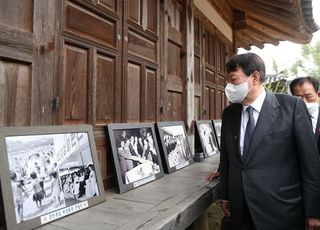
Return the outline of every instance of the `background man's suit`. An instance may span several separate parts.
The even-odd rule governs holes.
[[[320,107],[319,109],[319,113],[316,127],[315,134],[315,139],[318,149],[319,155],[320,153]]]
[[[302,100],[294,97],[267,92],[266,97],[260,112],[251,141],[249,151],[243,163],[241,156],[239,143],[240,137],[241,114],[244,107],[240,104],[232,104],[225,109],[223,115],[221,139],[220,184],[218,198],[230,201],[232,219],[235,226],[239,226],[242,217],[243,199],[245,199],[257,230],[304,229],[305,217],[320,217],[320,157],[318,153],[310,120],[307,110]]]

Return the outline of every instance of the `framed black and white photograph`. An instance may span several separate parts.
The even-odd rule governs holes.
[[[164,175],[160,154],[158,147],[155,131],[153,125],[149,123],[133,124],[128,124],[122,123],[120,124],[112,124],[108,125],[109,140],[112,153],[117,176],[118,190],[121,193],[140,186],[149,182],[156,180]]]
[[[193,162],[193,156],[188,141],[184,123],[181,121],[177,121],[173,122],[158,122],[157,125],[158,134],[161,141],[161,150],[163,154],[163,159],[165,163],[165,169],[167,173],[171,173],[189,165]]]
[[[214,120],[212,121],[215,133],[215,136],[217,140],[218,144],[219,150],[221,150],[221,130],[222,120]]]
[[[100,202],[104,201],[105,197],[92,131],[92,127],[88,125],[78,125],[76,126],[53,126],[31,127],[16,127],[1,128],[0,132],[1,150],[1,183],[6,220],[7,229],[32,229],[55,220],[89,207]]]
[[[196,121],[196,151],[199,151],[203,152],[205,158],[213,155],[217,153],[219,153],[219,149],[217,140],[215,136],[214,129],[211,120],[198,120],[200,121]]]

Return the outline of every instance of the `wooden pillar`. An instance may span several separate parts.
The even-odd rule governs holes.
[[[186,57],[185,64],[186,62],[185,69],[186,73],[185,96],[186,103],[185,110],[185,114],[186,114],[185,118],[187,129],[189,139],[190,147],[194,155],[194,126],[193,122],[194,116],[194,17],[193,0],[187,0],[185,4],[185,29],[186,37],[185,35],[186,40],[185,49],[186,49],[185,56]]]
[[[55,66],[55,55],[57,48],[56,37],[56,28],[57,8],[58,2],[47,0],[34,0],[34,10],[33,14],[34,22],[33,26],[34,36],[34,58],[32,78],[31,122],[32,125],[52,125],[53,121],[52,113],[53,105],[54,80]]]

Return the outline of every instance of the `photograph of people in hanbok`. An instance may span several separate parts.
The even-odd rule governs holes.
[[[203,150],[206,156],[211,156],[217,153],[218,153],[218,145],[214,135],[213,127],[212,126],[211,121],[208,121],[211,123],[202,123],[198,124],[198,130],[199,134],[202,144]]]
[[[11,184],[17,224],[46,214],[66,207],[75,203],[84,196],[87,198],[98,194],[98,191],[95,187],[95,193],[91,192],[93,185],[91,184],[96,184],[93,164],[87,133],[68,133],[66,134],[34,135],[22,136],[11,136],[5,138],[9,164],[9,176],[11,180]],[[76,194],[73,188],[72,193],[74,197],[70,198],[70,193],[64,190],[65,175],[74,173],[80,171],[88,175],[90,185],[83,191],[90,190],[91,195],[80,195],[80,191]]]
[[[129,184],[155,174],[160,173],[159,158],[160,160],[159,154],[155,146],[154,142],[156,141],[154,136],[152,134],[152,128],[133,128],[135,129],[119,130],[113,130],[114,134],[120,168],[123,184]]]
[[[167,151],[167,156],[170,168],[183,164],[192,160],[192,156],[186,137],[184,129],[182,125],[175,125],[173,126],[165,126],[161,127],[162,133],[163,133],[162,137]]]

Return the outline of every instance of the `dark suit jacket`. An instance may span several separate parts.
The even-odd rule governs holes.
[[[319,112],[316,128],[315,133],[315,140],[317,144],[319,155],[320,153],[320,109]]]
[[[232,218],[235,225],[239,226],[242,213],[243,199],[246,199],[253,220],[258,230],[303,229],[304,220],[305,216],[314,217],[320,217],[320,160],[311,124],[306,107],[301,99],[291,96],[267,92],[253,135],[250,148],[245,161],[241,159],[239,143],[242,108],[242,104],[232,104],[225,109],[223,113],[221,141],[220,170],[221,175],[218,193],[218,198],[230,201]]]

